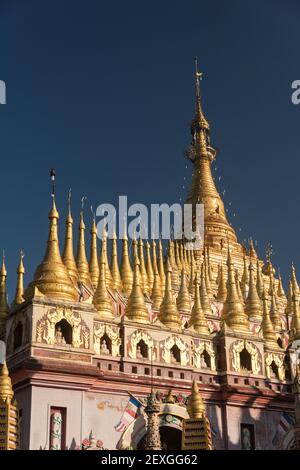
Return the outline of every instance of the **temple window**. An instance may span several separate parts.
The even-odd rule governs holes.
[[[281,338],[280,337],[277,339],[277,343],[280,348],[284,347],[283,346],[283,343]]]
[[[270,377],[273,378],[277,378],[278,380],[278,367],[273,360],[270,366]]]
[[[148,347],[144,341],[145,340],[140,340],[136,347],[136,357],[139,358],[148,358]]]
[[[100,341],[100,354],[106,355],[110,355],[112,351],[112,344],[111,340],[105,332]]]
[[[170,350],[170,357],[171,363],[180,363],[180,351],[177,345],[173,345],[173,346]]]
[[[23,340],[23,326],[21,322],[18,322],[18,323],[14,331],[13,341],[14,346],[14,350],[15,350],[20,347],[21,347]]]
[[[241,370],[253,372],[252,371],[251,356],[249,352],[244,348],[241,352],[240,355],[240,360]]]
[[[64,319],[63,319],[55,325],[55,340],[56,344],[72,344],[72,328],[70,324]]]
[[[211,359],[209,355],[205,349],[201,355],[201,368],[210,368],[211,366]]]

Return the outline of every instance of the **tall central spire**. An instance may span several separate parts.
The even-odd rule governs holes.
[[[192,186],[187,198],[186,203],[192,204],[194,209],[197,204],[204,204],[204,212],[205,234],[209,234],[211,240],[212,235],[218,239],[224,237],[228,237],[231,241],[236,242],[236,236],[234,230],[229,224],[226,218],[224,204],[216,188],[211,171],[211,164],[216,156],[216,151],[210,144],[210,126],[203,113],[201,101],[200,80],[203,73],[198,71],[197,62],[195,58],[196,103],[196,113],[191,125],[191,129],[192,141],[187,153],[194,166],[192,182]]]

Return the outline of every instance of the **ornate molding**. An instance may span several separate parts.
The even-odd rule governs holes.
[[[97,322],[94,322],[94,332],[93,336],[94,350],[96,354],[101,355],[101,340],[105,334],[106,334],[111,341],[111,356],[116,357],[120,356],[120,347],[121,343],[120,332],[120,328],[116,326]]]
[[[67,321],[72,328],[72,347],[79,348],[89,349],[90,345],[90,331],[79,312],[75,312],[72,308],[66,307],[58,307],[56,308],[50,308],[46,314],[37,322],[36,329],[36,341],[39,343],[44,343],[52,345],[56,344],[55,327],[57,323],[64,319]]]
[[[271,365],[273,361],[276,365],[278,369],[278,379],[282,381],[286,380],[285,379],[284,357],[284,355],[283,354],[279,354],[273,353],[270,352],[265,355],[265,359],[266,375],[270,380],[271,378]]]
[[[231,352],[231,364],[233,369],[237,372],[241,372],[240,355],[243,349],[247,350],[251,357],[251,362],[252,374],[257,375],[261,372],[261,356],[258,349],[252,342],[245,340],[238,340],[233,343],[230,348]]]
[[[207,341],[199,341],[197,346],[194,346],[193,350],[194,366],[195,368],[200,369],[208,366],[204,366],[202,356],[202,355],[205,350],[208,354],[210,358],[210,370],[212,371],[216,371],[216,355],[215,351],[213,347],[213,344]]]
[[[147,346],[148,348],[148,360],[151,360],[151,356],[153,361],[157,360],[156,359],[156,354],[153,346],[154,346],[153,340],[151,336],[144,330],[140,329],[138,329],[131,335],[129,340],[128,343],[128,355],[133,359],[137,359],[137,345],[142,339]]]
[[[165,340],[163,347],[162,353],[162,357],[166,363],[170,364],[172,363],[171,358],[171,353],[170,351],[175,344],[178,348],[180,352],[180,365],[184,366],[188,365],[189,359],[189,350],[188,346],[179,336],[173,335],[171,336]]]

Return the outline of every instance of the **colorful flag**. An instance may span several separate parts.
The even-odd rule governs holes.
[[[139,410],[142,405],[139,401],[138,399],[131,395],[129,401],[117,426],[115,426],[115,430],[118,432],[124,432],[127,428],[136,418],[138,414]]]
[[[276,447],[278,446],[282,438],[289,430],[295,424],[295,420],[293,416],[286,412],[283,412],[281,416],[280,420],[278,424],[277,429],[274,436],[272,440],[272,444]]]

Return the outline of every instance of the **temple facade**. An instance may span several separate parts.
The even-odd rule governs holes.
[[[246,247],[240,243],[232,225],[228,222],[225,209],[212,175],[211,166],[217,155],[210,141],[210,126],[202,110],[199,79],[201,74],[196,70],[196,113],[191,125],[191,144],[186,152],[193,166],[192,185],[186,201],[194,206],[199,203],[204,204],[204,249],[192,249],[183,236],[181,240],[170,240],[166,256],[160,240],[133,240],[129,249],[128,238],[108,240],[106,234],[101,234],[101,247],[97,246],[98,239],[95,219],[91,228],[89,259],[87,255],[84,213],[80,212],[77,254],[73,254],[73,221],[70,207],[66,222],[64,249],[60,250],[58,238],[58,211],[53,193],[49,218],[49,234],[45,255],[28,286],[24,287],[24,266],[22,252],[17,272],[17,285],[15,297],[11,305],[7,304],[5,262],[0,272],[0,338],[6,343],[6,359],[19,411],[19,444],[22,449],[72,449],[86,447],[91,434],[99,448],[122,449],[162,448],[170,450],[181,449],[183,422],[189,418],[186,405],[192,382],[195,390],[199,389],[206,408],[207,421],[210,425],[208,447],[216,449],[286,449],[295,447],[295,429],[299,431],[299,411],[295,414],[295,403],[299,403],[299,384],[296,400],[294,394],[300,351],[300,331],[299,290],[295,269],[292,265],[288,293],[284,291],[281,279],[276,273],[269,255],[266,260],[259,259],[252,242]],[[147,432],[149,419],[156,431],[150,440]]]

